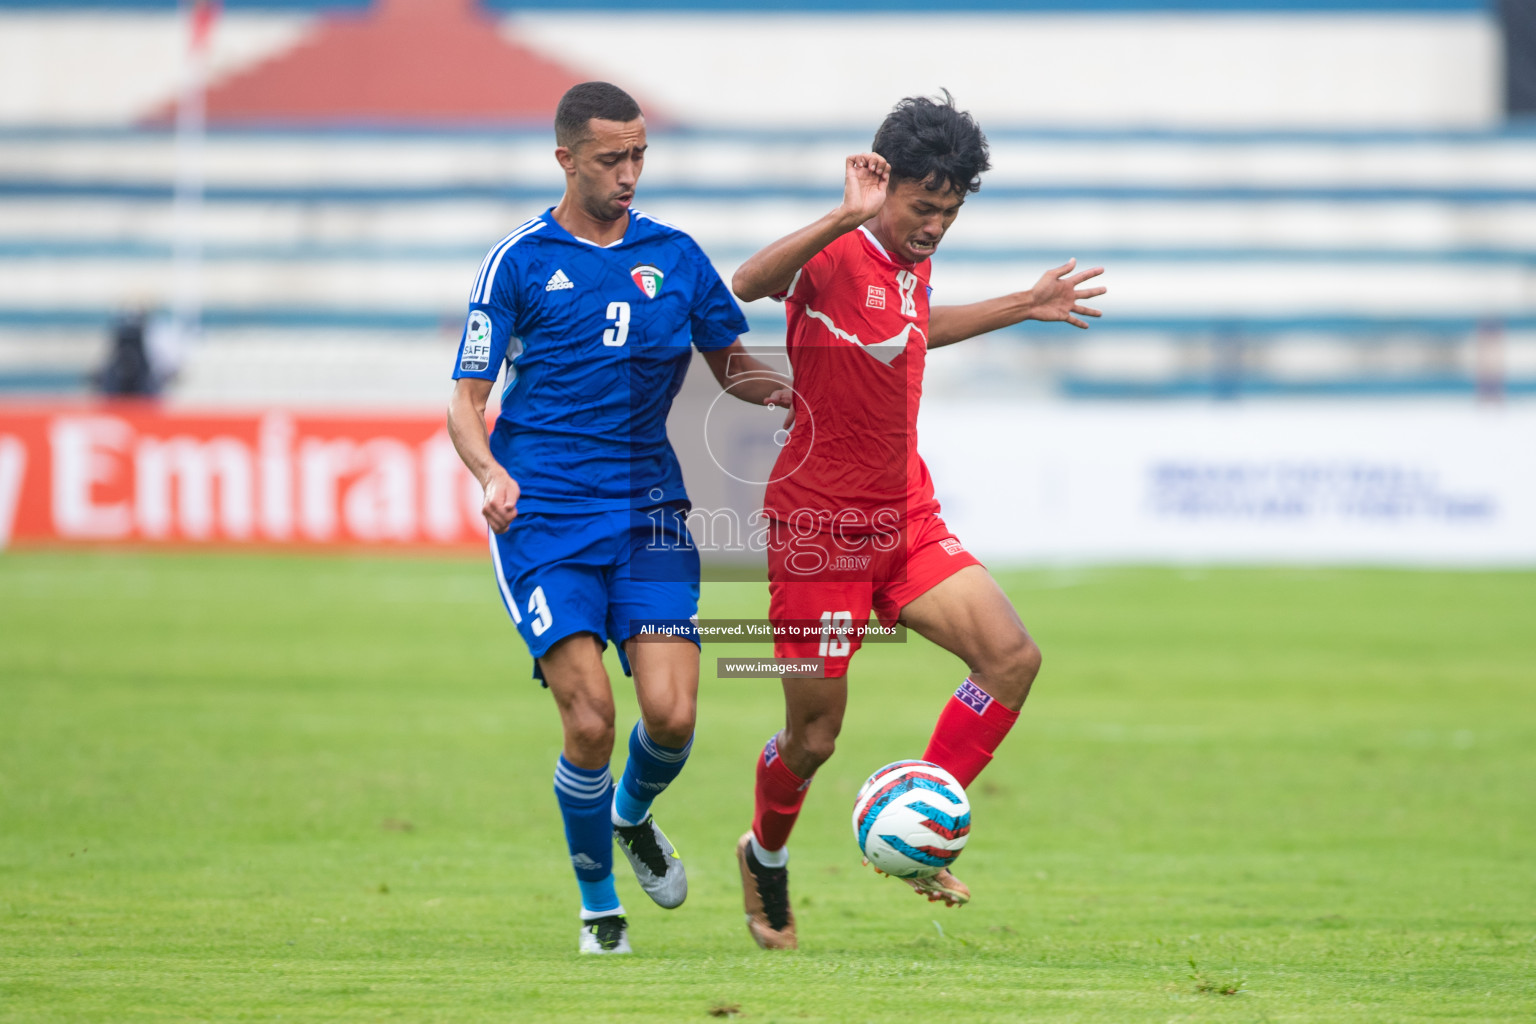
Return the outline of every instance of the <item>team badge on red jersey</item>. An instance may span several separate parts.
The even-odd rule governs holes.
[[[649,298],[655,298],[661,290],[664,280],[663,272],[651,264],[639,264],[631,269],[631,278],[644,294]]]

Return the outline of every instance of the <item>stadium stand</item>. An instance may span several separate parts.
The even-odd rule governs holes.
[[[1087,334],[1035,324],[974,343],[966,360],[933,360],[932,387],[1044,392],[1074,397],[1306,395],[1536,395],[1536,133],[1493,121],[1477,99],[1455,113],[1403,114],[1400,96],[1383,96],[1375,120],[1299,127],[1281,113],[1245,126],[1205,123],[1141,126],[989,120],[995,166],[935,261],[935,302],[964,301],[1028,285],[1039,271],[1070,256],[1110,266],[1106,319]],[[361,19],[357,4],[285,4],[228,13],[213,64],[202,220],[204,339],[191,353],[173,395],[182,402],[291,400],[433,405],[440,402],[469,278],[489,242],[559,195],[548,129],[528,126],[523,107],[457,107],[463,88],[390,123],[323,103],[325,55],[338,19]],[[0,388],[31,393],[80,391],[105,350],[109,322],[125,306],[167,302],[174,229],[175,137],[164,124],[176,74],[161,67],[129,104],[58,99],[29,120],[10,108],[0,132]],[[791,128],[749,117],[734,128],[657,78],[638,87],[659,115],[639,205],[694,232],[726,276],[752,249],[836,201],[842,155],[865,147],[876,109],[836,107]],[[622,60],[596,69],[578,15],[516,14],[497,24],[508,53],[525,44],[546,82],[626,71]],[[1406,12],[1445,28],[1451,74],[1497,36],[1481,3],[1355,4],[1355,21],[1403,28]],[[97,48],[135,33],[175,52],[176,18],[156,11],[110,17],[88,33]],[[71,5],[0,6],[0,20],[36,40],[67,40]],[[279,95],[285,66],[306,74],[313,109],[262,116],[260,82]],[[1418,37],[1399,51],[1358,55],[1387,79],[1425,43]],[[749,309],[759,343],[782,336],[782,317],[770,302]],[[414,0],[391,0],[370,17],[406,19]],[[721,90],[747,103],[754,83],[721,81]],[[1122,15],[1177,5],[1115,3]],[[220,106],[220,96],[240,98],[239,117]],[[1499,91],[1489,71],[1479,96]]]

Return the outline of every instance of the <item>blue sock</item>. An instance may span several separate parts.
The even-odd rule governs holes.
[[[628,761],[614,795],[612,815],[614,824],[635,825],[645,820],[652,802],[682,770],[691,749],[692,737],[681,749],[659,745],[649,737],[642,722],[637,722],[630,736]]]
[[[581,892],[583,919],[623,912],[616,893],[612,872],[613,835],[610,817],[613,783],[607,764],[597,769],[585,769],[572,765],[562,754],[557,763],[554,788],[562,814],[571,860]]]

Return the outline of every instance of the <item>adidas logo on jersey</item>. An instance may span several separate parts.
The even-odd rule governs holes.
[[[557,269],[549,279],[546,285],[546,292],[550,292],[558,290],[573,289],[575,284],[565,275],[562,269]]]

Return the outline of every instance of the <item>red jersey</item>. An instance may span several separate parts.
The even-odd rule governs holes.
[[[909,518],[938,511],[931,478],[917,450],[916,423],[921,396],[929,323],[929,261],[911,265],[896,260],[862,227],[835,240],[803,266],[780,297],[786,304],[788,353],[794,377],[795,422],[788,441],[779,454],[765,497],[766,514],[801,530],[837,528],[848,534],[887,532],[903,527]]]

